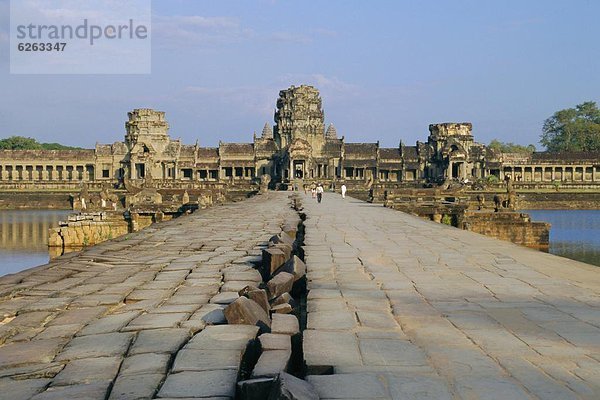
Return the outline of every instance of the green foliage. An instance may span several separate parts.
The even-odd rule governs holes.
[[[540,142],[545,146],[547,150],[552,152],[565,151],[600,151],[600,110],[595,102],[589,101],[578,105],[573,108],[566,109],[558,111],[544,122],[543,129]]]
[[[534,153],[536,149],[534,145],[530,144],[526,146],[509,142],[502,142],[496,139],[493,139],[488,146],[490,148],[499,151],[503,153],[518,153],[529,154]]]
[[[26,137],[18,136],[12,136],[4,139],[0,139],[0,150],[54,150],[75,149],[79,149],[81,148],[67,146],[56,143],[40,143],[35,139]]]
[[[447,225],[452,226],[452,216],[447,214],[444,214],[442,218],[441,223]]]
[[[486,177],[486,180],[488,184],[495,184],[499,182],[499,178],[495,175],[490,175]]]

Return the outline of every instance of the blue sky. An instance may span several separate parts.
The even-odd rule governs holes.
[[[321,91],[327,123],[332,122],[347,141],[363,142],[380,140],[383,146],[397,146],[400,140],[408,144],[426,139],[429,123],[472,121],[476,140],[487,143],[492,139],[537,145],[543,121],[557,110],[591,100],[600,102],[600,24],[600,2],[591,0],[451,1],[243,1],[155,0],[153,4],[152,75],[9,75],[9,1],[0,0],[0,137],[19,135],[89,147],[96,142],[109,143],[123,139],[127,111],[145,106],[166,111],[173,137],[207,146],[217,145],[219,141],[251,141],[253,131],[260,132],[265,122],[272,122],[278,90],[303,83],[316,85]]]

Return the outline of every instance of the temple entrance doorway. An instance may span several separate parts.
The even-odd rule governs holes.
[[[294,170],[294,178],[303,179],[304,177],[304,173],[305,161],[303,160],[296,160],[293,162]]]

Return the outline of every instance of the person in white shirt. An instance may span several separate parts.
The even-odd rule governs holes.
[[[342,184],[341,189],[341,195],[344,200],[345,198],[347,189],[345,184]]]
[[[316,191],[317,193],[317,199],[318,203],[321,203],[322,199],[322,198],[324,191],[322,184],[319,184],[317,187]]]

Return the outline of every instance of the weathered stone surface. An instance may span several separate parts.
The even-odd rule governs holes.
[[[132,320],[140,315],[141,311],[132,311],[123,313],[108,315],[103,317],[91,323],[79,332],[79,336],[101,334],[105,333],[118,332]]]
[[[50,387],[45,391],[33,397],[31,400],[63,400],[67,399],[88,400],[101,400],[106,398],[110,386],[110,382],[91,382],[93,383],[80,384],[68,386],[62,386]]]
[[[303,334],[303,344],[305,360],[310,372],[320,373],[325,368],[329,366],[353,366],[362,365],[362,359],[360,353],[356,336],[352,332],[336,331],[325,331],[305,330]]]
[[[288,314],[292,312],[293,310],[291,305],[286,303],[284,304],[282,304],[274,306],[271,308],[271,312],[273,313],[284,314]]]
[[[200,319],[208,324],[212,325],[223,324],[227,322],[224,313],[224,306],[217,304],[207,304],[203,306],[190,317],[190,320]]]
[[[294,281],[298,281],[306,275],[306,264],[295,255],[294,255],[283,265],[275,272],[276,274],[280,272],[286,272],[290,273],[294,275]]]
[[[240,350],[245,349],[249,341],[256,338],[259,328],[255,326],[245,325],[219,325],[215,326],[208,326],[198,334],[193,337],[184,348],[197,349],[236,349]]]
[[[236,290],[235,292],[222,292],[218,294],[211,298],[210,303],[227,305],[230,304],[240,297]]]
[[[238,299],[225,308],[224,313],[229,324],[258,325],[270,327],[271,323],[269,316],[261,306],[256,302],[245,297],[239,297]]]
[[[291,291],[294,281],[294,275],[286,272],[281,272],[276,275],[267,282],[267,286],[269,293],[270,299],[274,299],[278,297],[287,292]]]
[[[100,357],[96,358],[89,358],[74,360],[70,361],[60,373],[56,375],[52,382],[52,386],[62,386],[89,383],[97,381],[112,382],[119,371],[119,367],[121,363],[121,357]]]
[[[281,249],[273,248],[269,248],[263,250],[262,254],[263,262],[262,274],[263,280],[267,280],[278,268],[286,262],[286,258],[285,254]]]
[[[140,375],[120,375],[115,382],[110,395],[109,400],[142,400],[154,398],[154,395],[165,376],[162,374],[144,374]]]
[[[179,328],[171,328],[169,329],[158,329],[146,330],[139,332],[135,341],[129,350],[129,354],[131,355],[147,353],[167,353],[171,354],[177,352],[182,345],[188,340],[190,336],[187,329]]]
[[[294,315],[284,314],[273,314],[272,317],[271,333],[277,334],[281,334],[294,335],[299,332],[299,324],[298,320]]]
[[[198,371],[221,370],[231,369],[238,370],[244,351],[239,349],[206,349],[196,350],[189,347],[178,352],[172,371],[174,373],[185,371]]]
[[[56,355],[62,348],[65,344],[67,340],[60,338],[55,339],[35,340],[36,341],[10,343],[0,347],[0,368],[5,368],[11,366],[15,366],[32,363],[47,363],[52,361]]]
[[[71,360],[85,358],[104,357],[121,356],[125,354],[134,335],[130,333],[108,333],[106,334],[91,335],[73,338],[55,360]]]
[[[239,395],[240,398],[246,400],[263,400],[267,399],[271,390],[272,386],[274,382],[274,378],[257,378],[255,379],[250,379],[238,382],[237,386]]]
[[[284,252],[286,262],[291,258],[293,249],[292,245],[286,243],[280,242],[282,243],[275,244],[270,247],[272,248],[279,249]]]
[[[170,358],[170,354],[147,353],[143,353],[145,354],[131,355],[124,359],[119,374],[122,375],[158,374],[163,375],[166,373]]]
[[[190,372],[183,372],[169,375],[165,381],[158,394],[158,398],[169,398],[167,397],[180,398],[186,397],[193,398],[222,397],[233,398],[235,393],[237,374],[237,370],[212,370],[214,371]]]
[[[283,334],[277,334],[267,333],[259,336],[259,340],[263,351],[270,350],[284,350],[291,351],[291,339],[289,335]]]
[[[268,296],[266,290],[262,289],[258,289],[260,290],[256,290],[248,291],[246,295],[248,298],[254,301],[262,307],[264,311],[268,313],[270,310],[270,305],[268,300]]]
[[[325,399],[389,399],[390,397],[384,384],[375,374],[337,374],[335,375],[325,375],[319,376],[313,375],[307,377],[307,382],[313,386],[320,398]]]
[[[147,329],[170,328],[178,327],[179,323],[188,319],[190,313],[171,313],[161,314],[163,313],[153,314],[150,313],[141,315],[130,322],[127,326],[122,329],[123,332]]]
[[[10,396],[10,400],[28,400],[39,392],[44,391],[46,387],[51,381],[50,379],[28,379],[24,381],[22,380],[15,380],[8,378],[0,379],[0,393],[7,397]]]
[[[295,302],[291,295],[287,292],[273,300],[271,306],[275,306],[283,304],[289,304],[293,309],[296,305]]]
[[[259,359],[252,372],[251,378],[268,377],[275,377],[281,372],[286,371],[291,355],[291,350],[267,350],[263,351]]]
[[[272,390],[267,400],[319,400],[320,398],[317,391],[309,381],[302,380],[284,372],[281,372],[272,387]],[[348,399],[357,397],[350,396]]]

